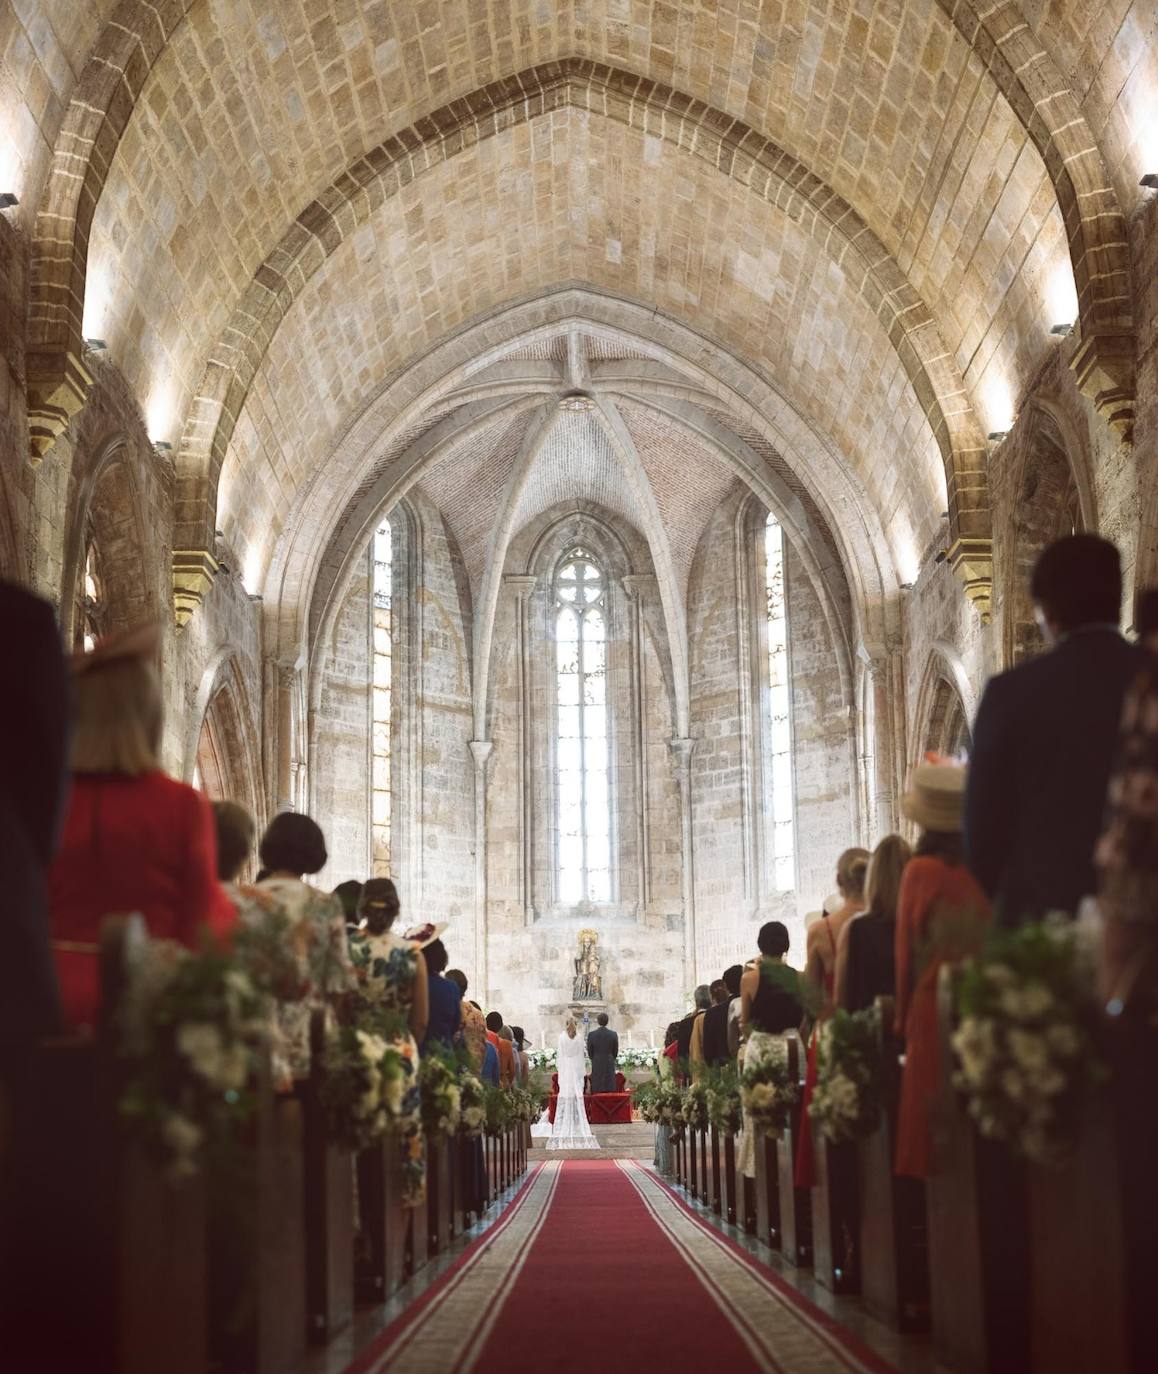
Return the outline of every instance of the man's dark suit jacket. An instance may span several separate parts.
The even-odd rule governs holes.
[[[1082,897],[1095,891],[1093,852],[1101,828],[1125,690],[1144,664],[1144,654],[1109,627],[1089,626],[1069,634],[1055,649],[990,680],[976,718],[966,797],[964,837],[968,866],[996,903],[998,923],[1010,927],[1055,911],[1074,912]]]
[[[13,1051],[58,1028],[58,998],[51,954],[46,895],[46,875],[56,844],[67,791],[67,676],[54,614],[50,605],[12,583],[0,581],[0,633],[10,655],[0,679],[0,718],[5,740],[0,752],[0,861],[5,891],[0,910],[0,1053]]]
[[[587,1052],[592,1064],[591,1079],[591,1093],[614,1092],[616,1087],[616,1062],[618,1051],[618,1034],[606,1027],[598,1027],[587,1035]]]

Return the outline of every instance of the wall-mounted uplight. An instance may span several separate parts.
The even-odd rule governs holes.
[[[914,587],[914,582],[902,582],[899,584],[901,591],[911,591]]]
[[[1068,336],[1072,331],[1073,325],[1070,323],[1057,323],[1052,326],[1050,330],[1051,335],[1061,337]]]
[[[107,350],[107,343],[104,339],[98,338],[86,338],[84,342],[87,348],[93,352],[102,352]]]
[[[0,192],[0,209],[9,209],[19,205],[19,198],[14,192]]]
[[[1158,190],[1158,173],[1148,173],[1141,178],[1139,184],[1145,188]]]
[[[151,442],[155,451],[160,454],[168,453],[172,451],[172,443],[162,440],[155,440]]]
[[[1000,443],[1008,437],[1009,430],[993,430],[988,433],[987,437],[990,442]]]

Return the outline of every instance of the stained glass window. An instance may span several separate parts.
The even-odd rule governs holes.
[[[610,901],[611,892],[608,717],[606,683],[606,579],[596,560],[584,548],[576,548],[567,555],[557,573],[554,590],[555,611],[557,724],[556,739],[557,855],[558,900],[565,904]]]
[[[771,765],[771,804],[769,814],[774,887],[780,891],[791,891],[795,886],[794,775],[791,716],[784,545],[783,531],[775,516],[769,514],[765,528],[766,605],[768,650],[768,726],[766,735]]]
[[[391,776],[392,649],[393,645],[392,607],[392,540],[389,522],[384,520],[372,539],[371,554],[372,603],[371,607],[372,659],[371,698],[372,763],[371,774],[371,870],[373,876],[391,876],[391,829],[392,809]]]

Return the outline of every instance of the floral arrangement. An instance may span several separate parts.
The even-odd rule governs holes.
[[[557,1068],[557,1051],[550,1049],[528,1051],[531,1067],[535,1070],[554,1074]]]
[[[696,1079],[683,1091],[683,1116],[688,1126],[695,1132],[706,1130],[709,1124],[708,1084],[701,1079]]]
[[[404,1131],[413,1126],[420,1109],[414,1099],[418,1065],[412,1039],[387,1040],[373,1021],[338,1025],[327,1035],[324,1095],[331,1138],[351,1150],[360,1151],[375,1143],[389,1130]]]
[[[661,1086],[658,1082],[650,1081],[637,1085],[631,1094],[631,1102],[633,1111],[639,1115],[644,1122],[651,1124],[659,1123],[658,1102]]]
[[[727,1066],[714,1073],[707,1082],[707,1106],[710,1123],[722,1135],[739,1135],[742,1123],[742,1104],[739,1079],[734,1068]]]
[[[798,1097],[799,1087],[794,1077],[789,1071],[786,1058],[776,1057],[745,1068],[741,1077],[740,1093],[743,1110],[748,1113],[755,1126],[778,1139],[789,1124],[792,1107]]]
[[[1073,1148],[1087,1101],[1107,1072],[1094,1038],[1093,971],[1079,949],[1075,927],[1069,920],[1052,919],[993,936],[984,953],[964,967],[957,992],[958,1027],[951,1042],[960,1064],[953,1083],[966,1097],[968,1111],[983,1136],[1005,1142],[1015,1154],[1035,1163],[1051,1164],[1063,1161]]]
[[[628,1049],[621,1052],[617,1058],[618,1068],[622,1071],[637,1069],[653,1069],[657,1062],[657,1052],[653,1049]]]
[[[680,1140],[687,1124],[684,1113],[685,1099],[683,1090],[671,1080],[657,1085],[656,1112],[657,1121],[668,1128],[672,1141]]]
[[[880,1123],[883,1092],[879,1011],[875,1007],[855,1014],[839,1008],[821,1027],[817,1056],[817,1080],[809,1110],[812,1119],[823,1136],[832,1143],[854,1142],[870,1136]]]
[[[459,1129],[460,1133],[470,1138],[476,1138],[482,1135],[486,1123],[487,1111],[486,1087],[481,1079],[471,1071],[465,1069],[460,1072],[458,1082],[460,1098]]]
[[[485,1132],[488,1136],[497,1137],[509,1130],[514,1121],[512,1094],[505,1088],[484,1084],[485,1106]]]
[[[420,1059],[418,1075],[423,1127],[428,1136],[452,1134],[458,1130],[460,1121],[462,1097],[460,1085],[452,1065],[437,1054],[429,1054]]]
[[[533,1124],[539,1120],[550,1097],[532,1084],[527,1087],[516,1087],[510,1091],[514,1120],[527,1125]]]
[[[209,945],[197,954],[169,940],[148,940],[131,970],[119,1024],[124,1074],[120,1111],[140,1131],[148,1147],[164,1161],[174,1179],[197,1173],[206,1150],[229,1139],[238,1123],[252,1110],[255,1101],[250,1086],[270,1033],[270,1000],[228,953]]]

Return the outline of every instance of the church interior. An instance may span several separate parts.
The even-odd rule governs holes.
[[[1158,1143],[1152,1108],[1121,1105],[1126,1074],[1153,1076],[1158,981],[1147,953],[1114,1028],[1075,1004],[1089,1083],[1058,1159],[1035,1137],[1019,1154],[964,1089],[982,997],[952,1006],[950,968],[931,991],[933,1162],[919,1179],[894,1171],[906,1028],[877,1006],[832,1022],[836,915],[883,881],[882,840],[922,850],[913,769],[970,770],[986,684],[1052,656],[1038,560],[1076,537],[1117,548],[1121,635],[1145,642],[1142,595],[1158,584],[1158,6],[1138,0],[0,0],[0,579],[48,603],[73,683],[91,681],[144,630],[159,692],[155,768],[170,780],[250,819],[231,901],[273,869],[317,894],[354,892],[353,928],[381,879],[440,989],[433,947],[462,977],[508,1088],[506,1027],[518,1024],[510,1101],[427,1071],[415,1020],[374,1041],[422,1101],[423,1154],[398,1164],[400,1129],[326,1136],[339,1080],[339,993],[300,1024],[307,1064],[279,1086],[277,1053],[252,1047],[225,992],[241,1068],[174,1110],[156,1017],[141,1031],[150,938],[174,934],[121,882],[98,932],[62,927],[49,854],[0,942],[15,990],[42,926],[68,1014],[79,959],[102,1006],[92,1026],[33,1026],[14,990],[0,1041],[0,1188],[77,1287],[80,1361],[46,1343],[45,1291],[0,1262],[0,1307],[21,1368],[151,1374],[311,1374],[654,1367],[969,1373],[1153,1370],[1137,1274],[1158,1210],[1139,1152]],[[785,933],[772,957],[827,997],[759,1082],[732,1045],[721,1075],[699,1075],[714,983],[746,1036],[771,926]],[[568,1017],[585,1037],[601,1015],[618,1037],[618,1076],[591,1148],[566,1159],[537,1135]],[[22,741],[23,633],[0,600],[9,635],[3,835],[17,834],[29,774],[53,764]],[[875,1096],[870,1123],[822,1136],[824,1067],[842,1026]],[[287,813],[321,828],[319,863],[267,862],[266,841]],[[236,1168],[192,1156],[229,1115]],[[164,1042],[184,1075],[199,1053],[180,1030]],[[177,1172],[121,1120],[132,1119],[188,1165]],[[267,969],[280,955],[238,937],[236,957]],[[1048,956],[1026,931],[1000,968]],[[98,1142],[69,1187],[56,1179],[83,1140]],[[188,1022],[217,1037],[190,973]],[[671,1082],[662,1060],[696,1014]],[[780,1120],[753,1105],[790,1085]],[[1075,695],[1069,733],[1092,739]]]

